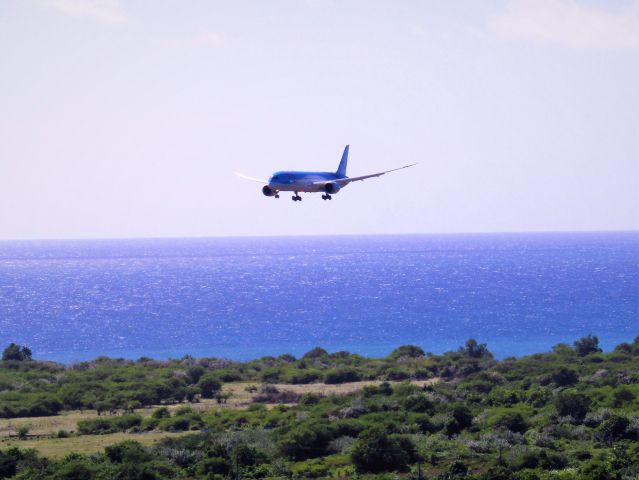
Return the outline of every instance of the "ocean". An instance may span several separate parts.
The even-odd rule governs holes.
[[[103,355],[128,358],[178,358],[185,355],[219,357],[241,360],[286,353],[300,355],[318,345],[331,351],[343,350],[381,358],[401,344],[415,344],[434,354],[456,349],[471,337],[485,344],[498,358],[547,351],[560,342],[570,343],[582,336],[595,333],[605,351],[639,334],[639,232],[618,233],[575,233],[295,237],[62,241],[0,241],[0,347],[12,342],[30,346],[36,358],[71,363]]]

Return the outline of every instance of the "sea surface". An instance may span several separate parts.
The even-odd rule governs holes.
[[[484,343],[499,358],[550,350],[556,343],[572,341],[587,334],[597,334],[605,350],[639,335],[639,232],[601,233],[289,237],[76,241],[0,242],[0,347],[12,342],[29,345],[35,357],[69,363],[104,355],[129,358],[179,358],[185,354],[243,359],[286,353],[300,355],[318,344],[330,351],[346,350],[371,356],[384,356],[401,344],[416,344],[433,353],[456,349],[471,336]]]

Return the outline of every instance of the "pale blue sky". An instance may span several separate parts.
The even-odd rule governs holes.
[[[458,232],[639,229],[639,1],[512,0],[489,2],[330,0],[158,2],[153,1],[7,0],[0,3],[0,238],[58,238]],[[349,175],[360,175],[419,161],[420,166],[346,187],[330,203],[310,194],[301,202],[263,197],[258,185],[235,178],[234,169],[262,178],[279,169],[335,170],[345,143],[351,143]]]

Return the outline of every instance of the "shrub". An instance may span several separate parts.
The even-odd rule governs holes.
[[[142,445],[134,441],[128,440],[123,442],[105,447],[105,453],[106,455],[112,463],[121,464],[127,463],[140,464],[145,462],[151,459],[151,456]]]
[[[26,439],[30,430],[28,426],[25,425],[20,427],[17,432],[18,438],[22,440]]]
[[[417,346],[413,345],[404,345],[394,349],[388,357],[392,359],[397,359],[403,357],[418,358],[422,357],[426,354],[423,349]]]
[[[179,416],[177,417],[172,417],[163,419],[158,425],[161,430],[168,431],[185,431],[189,430],[190,426],[190,418],[183,416]]]
[[[251,400],[255,403],[287,404],[298,402],[302,396],[301,394],[288,390],[279,391],[274,385],[263,385],[260,389],[259,393]]]
[[[589,410],[591,402],[589,398],[583,394],[567,392],[561,392],[556,397],[554,401],[555,408],[560,416],[571,416],[580,421],[584,419]]]
[[[214,398],[215,394],[220,390],[222,385],[220,381],[217,377],[210,373],[202,376],[198,382],[198,387],[200,388],[201,396],[208,399]]]
[[[631,422],[625,416],[617,415],[613,415],[612,417],[605,421],[598,427],[597,436],[599,439],[610,445],[617,440],[623,439],[626,435],[626,431]]]
[[[279,443],[279,450],[286,456],[294,460],[302,460],[321,456],[325,454],[330,442],[333,438],[329,428],[324,424],[314,423],[312,424],[303,424],[293,429],[283,436]]]
[[[422,413],[430,411],[435,406],[429,397],[423,394],[413,394],[415,395],[410,395],[403,400],[403,405],[406,410],[415,412]]]
[[[468,357],[475,358],[492,357],[492,355],[487,348],[486,344],[478,344],[476,340],[471,338],[466,342],[465,346],[459,347],[459,352]]]
[[[562,386],[562,387],[575,385],[578,381],[578,376],[576,372],[572,369],[564,367],[561,367],[553,373],[550,378],[557,386]]]
[[[12,343],[4,349],[2,356],[2,360],[6,361],[8,360],[21,361],[25,361],[32,360],[32,353],[30,349],[26,346],[22,346]]]
[[[82,420],[78,422],[78,432],[81,434],[101,434],[114,433],[120,431],[125,431],[135,427],[139,427],[142,422],[142,417],[139,415],[127,415],[118,417]]]
[[[520,412],[506,412],[499,417],[495,422],[495,426],[505,428],[513,432],[520,433],[525,433],[528,428],[527,423]]]
[[[209,458],[206,458],[200,461],[198,465],[198,472],[205,475],[212,474],[227,475],[231,469],[230,462],[225,459],[221,457],[213,457]]]
[[[349,382],[353,382],[361,380],[360,374],[355,369],[349,368],[343,368],[341,369],[333,369],[328,371],[325,375],[324,382],[327,384],[337,384]]]
[[[632,402],[635,398],[634,393],[627,389],[622,387],[616,390],[613,395],[613,407],[620,407],[624,404],[628,402]]]
[[[403,472],[408,471],[411,458],[415,448],[411,441],[407,439],[399,440],[386,435],[381,429],[373,428],[363,432],[355,443],[351,455],[351,459],[358,472],[363,473],[378,473],[390,471],[398,471]]]
[[[316,381],[321,378],[321,373],[317,371],[300,371],[302,372],[295,373],[287,380],[293,384],[308,384]]]
[[[155,409],[152,413],[152,418],[156,419],[160,419],[165,418],[170,416],[170,413],[167,407],[162,407]]]
[[[405,370],[401,368],[392,368],[387,371],[385,376],[387,380],[392,381],[401,381],[410,379],[410,373]]]
[[[315,347],[303,355],[302,359],[306,359],[307,360],[311,359],[315,359],[323,357],[328,356],[328,352],[322,348],[320,347]]]
[[[597,336],[589,335],[574,342],[575,351],[579,356],[583,357],[592,353],[598,353],[602,351],[599,347],[599,341]]]

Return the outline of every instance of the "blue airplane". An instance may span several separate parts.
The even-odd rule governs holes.
[[[299,193],[323,192],[322,200],[332,200],[332,194],[338,193],[340,189],[353,182],[381,176],[387,173],[416,165],[416,163],[377,173],[355,177],[346,177],[349,149],[347,144],[336,172],[279,171],[274,173],[268,181],[247,176],[239,172],[235,172],[239,177],[263,184],[262,192],[265,196],[279,198],[279,192],[284,191],[294,192],[293,201],[303,200]]]

